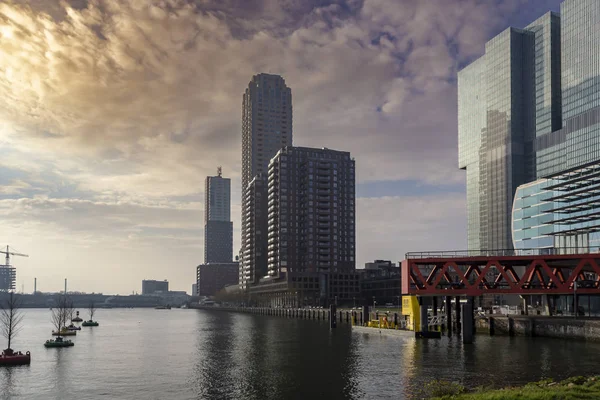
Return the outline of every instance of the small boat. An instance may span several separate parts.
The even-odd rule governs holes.
[[[71,319],[72,322],[82,322],[83,320],[79,315],[79,311],[76,312],[76,317]]]
[[[0,366],[21,365],[29,365],[31,361],[30,353],[28,350],[24,355],[21,351],[16,352],[9,348],[2,351],[0,355]]]
[[[81,327],[76,326],[72,324],[67,327],[68,332],[69,331],[74,331],[81,330]]]
[[[99,323],[97,321],[87,320],[89,321],[84,321],[82,324],[82,326],[87,327],[99,326]]]
[[[54,331],[52,331],[52,336],[75,336],[77,332],[75,331],[68,330],[68,328],[64,328],[59,331],[60,332]]]
[[[64,341],[62,337],[58,337],[55,339],[47,340],[44,345],[46,348],[63,347],[69,347],[74,346],[74,343],[70,340],[65,340]]]
[[[170,310],[172,308],[168,305],[166,306],[156,306],[155,309],[159,309],[162,310],[166,309]]]

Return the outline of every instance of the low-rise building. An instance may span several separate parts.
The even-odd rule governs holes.
[[[232,262],[230,263],[212,263],[202,264],[197,267],[197,296],[213,296],[227,285],[238,284],[239,268],[239,262]]]
[[[390,305],[399,306],[401,303],[401,276],[400,267],[391,261],[383,260],[375,260],[374,262],[365,264],[365,268],[361,272],[361,304],[356,305],[371,305],[374,301],[379,305]]]
[[[148,295],[153,294],[157,292],[169,292],[169,284],[167,280],[160,281],[156,280],[142,280],[142,295]]]

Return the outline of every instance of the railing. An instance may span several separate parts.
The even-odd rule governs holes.
[[[507,249],[485,250],[466,250],[444,251],[411,252],[405,253],[405,259],[449,258],[480,257],[493,257],[516,256],[536,256],[561,255],[599,253],[600,249],[597,247],[565,247],[561,248],[548,248],[526,249]]]
[[[435,315],[437,316],[432,316],[428,318],[428,326],[436,326],[440,325],[445,324],[447,319],[445,315]]]

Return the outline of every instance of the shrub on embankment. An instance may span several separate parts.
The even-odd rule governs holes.
[[[435,381],[425,386],[425,390],[428,390],[428,398],[439,400],[507,400],[515,399],[524,400],[575,400],[600,399],[600,377],[573,377],[560,382],[555,382],[550,379],[528,384],[521,387],[512,387],[501,389],[488,389],[480,388],[473,390],[468,390],[458,384],[441,381]]]

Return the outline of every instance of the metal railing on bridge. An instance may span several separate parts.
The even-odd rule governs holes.
[[[409,252],[405,254],[405,259],[423,259],[446,258],[488,257],[500,257],[523,256],[540,256],[563,255],[600,253],[600,247],[564,247],[562,248],[546,248],[524,249],[503,249],[481,250],[461,250],[439,251]]]

